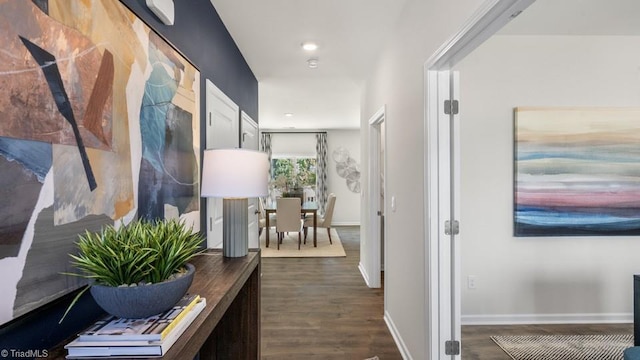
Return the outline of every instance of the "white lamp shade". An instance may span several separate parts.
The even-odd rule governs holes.
[[[242,149],[213,149],[211,150],[204,150],[201,195],[203,197],[240,198],[246,198],[264,196],[268,195],[268,176],[269,166],[268,155],[264,152]]]

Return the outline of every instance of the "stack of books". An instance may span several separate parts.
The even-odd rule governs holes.
[[[99,358],[107,356],[133,357],[158,356],[163,356],[203,309],[206,305],[206,299],[196,295],[185,295],[172,309],[160,314],[140,319],[126,319],[108,316],[98,321],[86,330],[79,334],[77,338],[65,346],[68,352],[67,359],[82,358]]]

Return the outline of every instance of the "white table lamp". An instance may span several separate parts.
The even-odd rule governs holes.
[[[268,183],[269,165],[267,153],[243,149],[215,149],[213,150],[204,150],[201,193],[201,197],[216,197],[223,198],[223,257],[239,257],[247,255],[248,251],[248,198],[268,195]]]

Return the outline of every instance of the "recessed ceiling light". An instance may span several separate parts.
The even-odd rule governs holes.
[[[293,113],[285,113],[284,116],[287,117],[293,117]]]
[[[318,46],[316,43],[310,42],[306,42],[302,44],[302,48],[307,51],[313,51],[317,50]]]
[[[314,69],[318,67],[318,59],[316,58],[311,58],[307,60],[308,66],[310,68]]]

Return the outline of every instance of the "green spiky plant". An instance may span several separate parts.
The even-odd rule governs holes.
[[[183,223],[177,220],[136,220],[117,229],[113,226],[107,226],[97,233],[86,232],[78,238],[77,244],[79,251],[77,255],[70,254],[72,265],[79,269],[81,273],[65,273],[69,275],[83,277],[91,280],[96,284],[115,287],[136,284],[150,284],[162,282],[184,271],[186,263],[200,252],[204,239],[200,233],[194,232]],[[60,321],[61,322],[79,297],[90,287],[86,286],[74,299]]]

